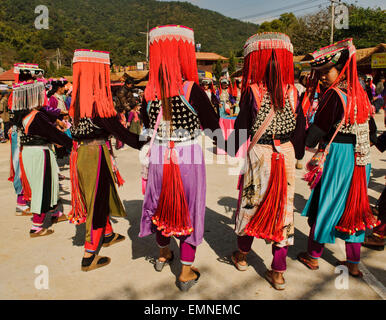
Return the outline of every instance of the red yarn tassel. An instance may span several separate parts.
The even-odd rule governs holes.
[[[153,222],[165,237],[178,236],[182,236],[189,235],[194,231],[191,223],[189,210],[182,182],[181,175],[177,161],[177,156],[174,147],[174,142],[170,142],[169,147],[165,154],[165,159],[163,169],[163,177],[161,193],[157,210],[152,220]]]
[[[246,227],[245,232],[247,235],[272,241],[279,242],[284,239],[283,233],[284,219],[286,210],[287,198],[287,182],[285,168],[284,154],[273,152],[271,160],[271,173],[266,193],[256,213]]]
[[[121,176],[119,170],[116,168],[115,174],[117,179],[117,183],[119,187],[123,186],[125,182],[125,181]]]
[[[359,231],[364,230],[367,228],[371,229],[379,225],[380,221],[373,215],[368,198],[367,188],[366,171],[365,166],[361,166],[355,165],[352,179],[345,210],[337,226],[335,227],[338,231],[352,235]]]
[[[86,221],[87,213],[83,197],[82,197],[79,186],[79,181],[78,176],[77,165],[78,151],[77,153],[78,146],[77,142],[73,141],[73,146],[72,151],[70,157],[70,165],[71,187],[71,202],[72,208],[69,214],[69,221],[74,224],[81,224]]]
[[[24,168],[22,157],[22,148],[20,148],[19,156],[20,174],[20,179],[22,184],[23,192],[23,197],[26,201],[30,201],[32,196],[31,188],[30,187]]]

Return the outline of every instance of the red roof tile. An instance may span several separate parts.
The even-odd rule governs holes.
[[[222,56],[215,53],[209,52],[196,52],[196,59],[199,60],[210,60],[214,61],[221,60],[228,60],[228,58]]]
[[[14,73],[14,69],[13,68],[1,74],[0,75],[0,81],[14,81],[15,77]]]

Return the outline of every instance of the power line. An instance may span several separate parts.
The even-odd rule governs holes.
[[[291,10],[291,13],[302,11],[310,9],[317,7],[319,7],[325,4],[329,3],[329,1],[325,1],[321,3],[316,5],[305,8],[295,10]],[[278,15],[267,17],[261,18],[267,20],[268,20],[272,18],[275,18],[280,16],[280,14]]]
[[[290,9],[303,5],[318,1],[322,1],[320,0],[309,0],[307,1],[303,1],[299,3],[290,5],[283,7],[270,10],[256,14],[252,15],[245,16],[237,19],[242,20],[258,17],[261,16],[279,11]]]

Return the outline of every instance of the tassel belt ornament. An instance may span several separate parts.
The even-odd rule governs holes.
[[[189,236],[194,230],[190,217],[189,209],[182,181],[180,170],[178,164],[178,158],[173,140],[171,141],[165,153],[164,157],[163,178],[160,197],[158,202],[158,206],[156,212],[152,218],[152,222],[165,237],[178,236]]]
[[[270,122],[273,122],[273,133],[272,137],[273,143],[273,151],[271,159],[271,170],[267,189],[263,198],[259,205],[256,208],[256,212],[245,228],[245,233],[250,236],[263,239],[277,243],[281,242],[284,238],[283,230],[287,204],[287,182],[285,166],[285,159],[284,155],[281,151],[280,140],[275,139],[275,134],[277,127],[276,119],[274,110],[271,108],[270,113],[267,118],[272,120],[265,120],[264,128],[267,128]],[[259,134],[256,134],[252,141],[250,147],[257,142]],[[253,184],[254,182],[254,178],[252,173],[252,177],[248,177]],[[252,163],[250,162],[249,151],[248,156],[249,166],[252,167]]]

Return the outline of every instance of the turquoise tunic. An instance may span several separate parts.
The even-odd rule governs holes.
[[[337,231],[335,227],[338,223],[344,212],[353,174],[355,161],[354,160],[354,147],[352,144],[338,143],[332,143],[325,163],[322,177],[320,182],[321,186],[314,236],[314,240],[319,243],[335,243],[335,238],[337,237],[345,241],[355,243],[363,243],[366,231],[358,231],[355,235],[351,235]],[[302,213],[302,216],[311,216],[310,207],[314,193],[314,189]],[[370,163],[366,168],[367,183],[369,183],[371,167]]]

